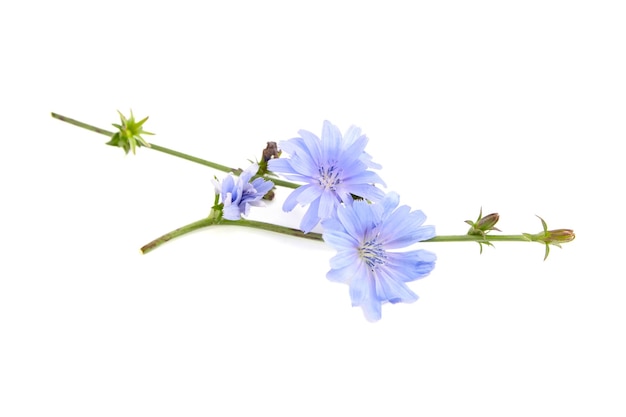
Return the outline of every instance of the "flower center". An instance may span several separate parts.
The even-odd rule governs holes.
[[[377,266],[385,264],[386,253],[381,244],[377,242],[376,238],[366,242],[358,248],[359,255],[366,263],[368,267],[372,270],[376,268]]]
[[[324,188],[332,191],[336,191],[336,186],[342,182],[341,175],[343,170],[336,166],[335,162],[331,162],[326,166],[320,166],[318,169],[319,176],[318,181],[320,186]]]

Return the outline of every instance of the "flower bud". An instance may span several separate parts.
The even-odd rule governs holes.
[[[541,217],[536,216],[541,220],[543,231],[536,234],[523,233],[524,237],[528,240],[545,244],[545,252],[544,261],[549,256],[550,245],[561,247],[561,243],[567,243],[572,241],[576,238],[572,229],[562,229],[548,230],[547,224]]]
[[[531,234],[523,233],[529,240],[557,246],[560,246],[561,243],[567,243],[572,241],[576,238],[573,230],[569,229],[562,229],[548,230],[547,224],[541,217],[537,216],[541,221],[543,229],[543,232],[535,234]]]
[[[573,230],[569,229],[558,229],[545,232],[545,236],[543,240],[546,243],[555,244],[565,243],[573,241],[575,237]]]
[[[499,231],[495,226],[499,219],[499,213],[492,213],[482,218],[482,207],[478,219],[474,222],[470,220],[464,221],[471,226],[467,233],[469,235],[479,235],[483,236],[490,231],[494,230]]]
[[[499,214],[497,213],[491,213],[478,221],[475,226],[476,228],[486,232],[490,230],[499,230],[494,227],[495,225],[499,220]]]

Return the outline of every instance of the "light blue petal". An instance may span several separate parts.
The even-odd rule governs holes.
[[[340,161],[340,154],[343,159],[345,152],[342,152],[342,138],[340,130],[334,125],[325,119],[323,125],[321,141],[322,147],[322,161],[326,162],[331,160]]]
[[[358,264],[355,274],[349,282],[349,291],[353,307],[354,306],[359,306],[368,298],[370,291],[370,280],[372,279],[369,274],[369,269],[364,265],[366,264],[362,262]]]
[[[361,135],[361,129],[355,126],[351,126],[346,132],[343,137],[344,147],[346,150],[354,143],[359,139],[363,138],[367,139],[366,135]],[[372,157],[366,152],[362,151],[359,158],[368,168],[373,169],[381,169],[382,166],[372,161]]]
[[[343,183],[352,185],[365,184],[380,184],[386,187],[386,183],[382,179],[376,172],[370,171],[363,171],[354,173],[347,171],[343,178]]]
[[[347,233],[341,222],[334,218],[322,220],[323,234],[323,238],[325,242],[338,251],[346,249],[353,249],[357,247],[358,241]]]
[[[225,194],[230,192],[231,194],[235,187],[233,176],[229,174],[223,179],[222,184],[222,193]]]
[[[314,134],[305,130],[301,130],[297,132],[299,133],[303,141],[304,146],[313,161],[316,161],[318,164],[322,159],[321,146],[320,139]]]
[[[366,135],[361,135],[361,129],[352,125],[348,130],[344,136],[344,145],[347,149],[358,140],[365,140],[366,145],[368,140]],[[373,161],[372,160],[372,156],[365,151],[365,144],[359,154],[359,159],[367,168],[374,169],[381,169],[383,166]],[[353,150],[348,151],[352,152]]]
[[[324,229],[324,233],[329,233],[340,232],[345,233],[345,229],[341,223],[337,218],[336,215],[332,217],[327,219],[324,219],[321,224]]]
[[[363,312],[366,319],[370,322],[375,322],[381,319],[382,315],[381,310],[381,302],[376,299],[375,294],[375,289],[370,289],[370,295],[364,302],[361,306]]]
[[[239,207],[236,205],[231,205],[223,208],[223,217],[228,220],[231,220],[236,221],[241,219],[241,213]]]
[[[436,258],[435,254],[426,250],[416,250],[404,252],[387,252],[386,262],[384,266],[388,271],[393,271],[393,276],[404,282],[411,282],[429,275],[435,266]]]
[[[268,160],[268,169],[273,172],[280,173],[296,173],[291,165],[291,160],[287,158],[276,158]]]
[[[358,274],[359,270],[359,264],[353,263],[345,267],[339,268],[333,268],[328,272],[326,276],[330,281],[347,284],[351,282],[354,277]]]
[[[248,183],[252,177],[253,176],[258,172],[258,164],[254,163],[243,171],[240,176],[240,178],[244,183]]]
[[[354,155],[350,158],[345,154],[340,155],[340,160],[334,159],[337,161],[336,165],[341,167],[341,181],[344,182],[363,173],[367,171],[367,167],[358,159],[359,157],[358,155]],[[357,183],[360,181],[352,181],[352,183]]]
[[[360,159],[369,169],[382,169],[382,165],[374,162],[373,163],[372,156],[365,152],[363,152]]]
[[[335,191],[335,196],[336,194],[339,203],[337,204],[340,205],[342,203],[347,206],[351,206],[353,201],[353,198],[351,194],[343,187],[337,187]]]
[[[328,244],[334,249],[339,250],[354,249],[358,247],[358,243],[353,237],[346,233],[338,231],[330,232],[325,231],[323,235],[324,241]]]
[[[339,203],[336,193],[332,192],[328,190],[324,190],[321,194],[320,199],[320,209],[318,213],[319,217],[322,219],[330,218],[334,213]]]
[[[314,184],[313,183],[310,177],[305,175],[297,174],[281,173],[281,175],[284,179],[298,183],[310,184]],[[317,185],[317,182],[315,182],[315,185]]]
[[[353,248],[351,249],[345,250],[338,252],[335,256],[330,259],[330,263],[331,269],[338,269],[345,268],[351,265],[355,265],[363,260],[360,260],[356,250]]]
[[[319,206],[319,199],[312,202],[307,211],[303,217],[300,225],[300,229],[305,233],[309,232],[318,224],[320,220],[318,216]]]
[[[304,176],[311,178],[319,178],[319,162],[311,158],[308,154],[304,155],[300,154],[297,154],[291,157],[291,166],[294,171]]]
[[[250,204],[246,203],[243,203],[239,205],[239,210],[242,215],[246,216],[249,214],[250,210]]]
[[[410,212],[410,207],[405,205],[399,207],[394,211],[391,210],[397,202],[396,198],[389,199],[390,192],[383,202],[385,208],[383,216],[383,225],[381,229],[380,242],[388,249],[400,248],[408,246],[419,241],[428,239],[434,236],[434,228],[429,226],[424,227],[420,226],[425,220],[426,216],[422,212],[418,210]]]
[[[384,209],[384,215],[383,219],[386,219],[390,213],[392,213],[399,204],[400,198],[399,194],[395,192],[388,192],[382,202]]]
[[[279,146],[283,152],[285,152],[290,155],[294,155],[300,153],[308,153],[306,145],[303,139],[299,137],[279,142]]]
[[[285,200],[283,204],[283,211],[288,212],[292,210],[297,205],[299,201],[298,202],[299,197],[302,193],[307,192],[307,189],[314,187],[310,185],[302,185],[293,191]]]
[[[387,241],[399,238],[403,235],[412,233],[415,230],[419,228],[419,225],[413,225],[410,218],[410,207],[404,204],[403,206],[397,207],[396,210],[390,213],[385,209],[383,216],[384,225],[381,232],[381,241],[387,243]]]
[[[358,127],[353,125],[348,128],[348,129],[343,136],[344,141],[344,145],[345,147],[349,147],[357,138],[361,136],[361,129]]]
[[[306,185],[298,188],[298,190],[302,188],[302,192],[298,194],[297,200],[301,205],[305,205],[311,203],[315,200],[319,200],[323,192],[320,186],[314,185]]]
[[[415,274],[420,278],[427,276],[434,268],[437,259],[436,255],[432,252],[425,250],[417,250],[416,256],[418,259],[414,267]]]
[[[376,281],[376,290],[377,298],[383,303],[388,301],[393,304],[400,302],[411,303],[417,300],[418,296],[412,291],[400,280],[394,279],[394,277],[389,274],[390,270],[383,268],[379,268]]]
[[[340,283],[344,284],[348,282],[348,281],[352,275],[352,267],[345,268],[337,269],[332,269],[327,272],[326,276],[329,281]]]
[[[317,171],[318,161],[307,146],[303,138],[294,138],[287,141],[281,142],[281,147],[283,151],[289,154],[292,158],[276,158],[268,161],[268,169],[271,171],[281,173],[295,173],[307,176],[314,174]],[[289,161],[288,167],[285,163],[278,163],[273,161]],[[314,139],[318,141],[320,139]]]
[[[436,235],[434,226],[423,226],[415,228],[408,224],[405,230],[399,229],[395,235],[391,234],[386,228],[381,235],[381,242],[386,249],[394,249],[406,247],[418,242],[430,239]]]
[[[256,178],[252,183],[253,186],[257,193],[261,194],[262,196],[264,195],[274,187],[274,183],[271,181],[267,181],[262,178]]]
[[[340,188],[342,193],[351,193],[353,194],[374,202],[380,202],[384,198],[385,194],[383,191],[370,184],[358,184],[360,185],[342,186]]]
[[[371,228],[366,226],[369,224],[374,225],[374,220],[371,215],[371,210],[367,207],[367,203],[362,201],[356,201],[350,206],[340,206],[337,210],[337,217],[348,234],[358,241],[361,242],[368,231]]]
[[[363,135],[354,139],[350,145],[344,151],[349,154],[356,154],[358,159],[360,159],[363,152],[368,142],[368,138],[364,135]]]

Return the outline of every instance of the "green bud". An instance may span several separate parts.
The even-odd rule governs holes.
[[[476,221],[466,220],[465,222],[470,225],[470,227],[467,233],[468,235],[477,236],[482,236],[484,239],[488,233],[493,230],[501,231],[494,226],[499,220],[499,213],[492,213],[484,217],[482,215],[482,206],[478,217]],[[482,255],[483,248],[483,244],[489,246],[495,246],[490,242],[486,240],[482,241],[478,241],[480,248],[480,252]]]
[[[136,148],[143,146],[150,147],[150,144],[141,137],[142,134],[151,135],[155,134],[143,130],[143,124],[147,121],[148,117],[138,121],[135,120],[132,110],[130,110],[131,116],[127,119],[122,113],[118,111],[121,120],[121,124],[114,124],[112,125],[118,129],[118,132],[114,133],[107,145],[116,146],[124,149],[126,155],[131,149],[134,155],[136,152]]]
[[[497,213],[491,213],[478,221],[475,226],[476,228],[481,230],[485,232],[492,230],[499,230],[494,227],[495,225],[499,220],[499,214]]]
[[[575,237],[574,231],[570,229],[562,229],[548,230],[547,224],[541,217],[536,216],[541,220],[543,231],[535,234],[522,233],[528,240],[544,244],[546,248],[545,252],[544,261],[549,256],[550,245],[561,247],[561,243],[567,243],[573,241]]]
[[[475,222],[470,220],[464,221],[471,226],[467,233],[469,235],[479,235],[484,237],[487,233],[493,230],[501,231],[495,227],[496,224],[499,220],[499,213],[492,213],[482,218],[482,207],[481,209],[478,218]]]
[[[572,229],[557,229],[556,230],[548,231],[547,230],[544,242],[556,245],[557,244],[570,242],[575,239],[575,235]]]

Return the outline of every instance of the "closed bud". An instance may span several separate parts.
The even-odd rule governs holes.
[[[469,235],[479,235],[483,236],[490,231],[494,230],[499,231],[495,226],[499,219],[499,213],[492,213],[484,217],[482,215],[482,207],[478,218],[475,222],[470,220],[464,221],[471,226],[467,233]]]
[[[567,243],[573,241],[575,237],[574,231],[570,229],[562,229],[548,230],[547,224],[541,217],[536,216],[541,220],[543,231],[536,234],[523,233],[524,237],[528,240],[545,244],[545,252],[544,261],[548,257],[550,249],[550,245],[561,247],[561,243]]]
[[[543,240],[545,243],[556,244],[571,242],[575,239],[575,235],[572,229],[558,229],[545,232],[545,236]]]
[[[492,230],[499,230],[494,227],[499,220],[499,214],[497,213],[491,213],[478,221],[475,226],[476,228],[481,230],[485,232]]]

